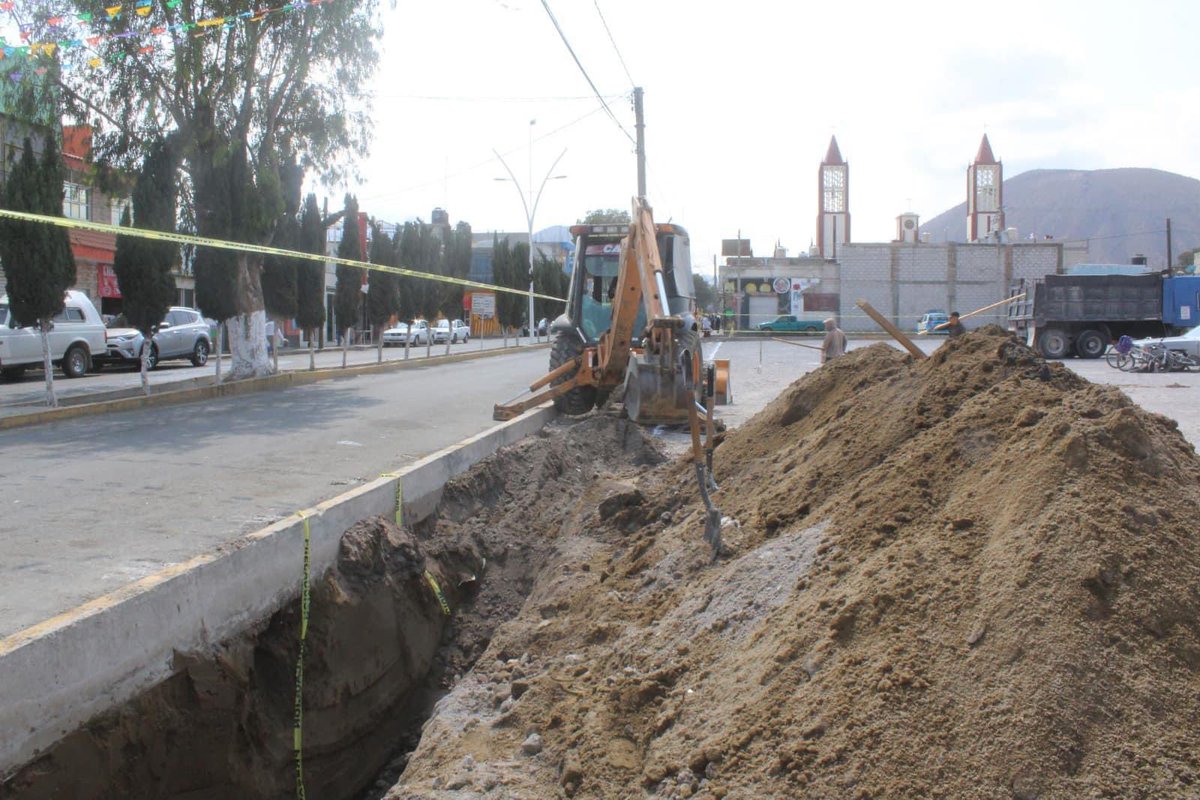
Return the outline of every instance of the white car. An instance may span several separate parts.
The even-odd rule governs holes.
[[[1160,344],[1171,350],[1180,351],[1195,359],[1200,359],[1200,326],[1196,326],[1179,336],[1159,338],[1150,338],[1134,340],[1133,344],[1137,347],[1144,348]]]
[[[87,295],[77,290],[68,290],[65,295],[63,310],[53,318],[54,323],[48,338],[52,363],[62,369],[64,375],[69,378],[81,377],[91,369],[93,355],[104,355],[106,347],[104,323]],[[40,367],[43,363],[42,345],[40,333],[31,327],[17,327],[9,308],[8,295],[0,296],[0,373],[6,378],[17,378],[29,366]]]
[[[460,341],[465,342],[469,342],[469,327],[461,320],[455,320],[451,321],[443,319],[437,321],[436,326],[433,331],[434,343],[445,343],[449,337],[450,343],[456,343]]]
[[[384,331],[382,335],[383,346],[402,346],[406,344],[417,345],[428,343],[430,335],[427,323],[422,320],[417,320],[410,325],[402,322]]]
[[[200,367],[206,364],[212,349],[208,323],[197,310],[184,307],[171,307],[153,338],[148,367],[154,370],[160,362],[169,359],[189,359],[194,366]],[[104,360],[116,364],[139,364],[144,343],[144,338],[141,332],[129,326],[123,315],[119,315],[108,323],[106,334],[107,342],[107,352]],[[272,343],[273,322],[269,322],[268,346]]]

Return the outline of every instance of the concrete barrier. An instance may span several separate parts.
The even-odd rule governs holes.
[[[446,481],[498,450],[544,427],[555,415],[548,404],[396,471],[228,544],[224,549],[177,564],[0,641],[0,776],[18,767],[90,719],[125,702],[173,673],[176,653],[207,648],[265,619],[299,593],[302,569],[304,520],[309,524],[313,576],[334,564],[343,531],[371,516],[395,514],[397,498],[402,498],[404,521],[417,522],[435,509]]]

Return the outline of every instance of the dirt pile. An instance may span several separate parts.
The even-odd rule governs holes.
[[[1047,365],[995,328],[948,343],[921,363],[883,345],[853,352],[797,382],[717,450],[717,475],[730,550],[713,566],[701,541],[701,510],[685,464],[670,464],[626,483],[597,481],[551,535],[556,547],[518,617],[500,627],[474,669],[441,701],[393,797],[897,797],[1195,797],[1200,768],[1200,570],[1195,511],[1200,505],[1200,461],[1169,420],[1140,411],[1115,389],[1094,386],[1057,365]]]

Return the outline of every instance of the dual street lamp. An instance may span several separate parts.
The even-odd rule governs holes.
[[[543,191],[550,180],[560,180],[568,176],[552,174],[566,152],[565,148],[551,165],[534,196],[533,191],[533,160],[532,155],[533,127],[537,120],[531,120],[529,124],[529,157],[528,198],[515,175],[501,154],[493,148],[494,153],[508,173],[509,178],[495,178],[496,181],[511,181],[518,192],[526,215],[529,251],[528,276],[529,280],[528,319],[528,329],[531,341],[536,334],[536,323],[534,313],[534,245],[533,236],[536,211]]]

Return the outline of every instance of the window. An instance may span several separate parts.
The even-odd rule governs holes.
[[[131,201],[128,197],[123,199],[112,199],[110,206],[110,214],[111,224],[116,225],[120,224],[124,213],[126,209],[131,209]]]
[[[85,317],[83,312],[80,308],[68,306],[52,318],[55,323],[70,322],[85,322]]]
[[[63,216],[79,220],[89,220],[89,215],[88,209],[90,197],[90,189],[79,184],[64,182]]]

